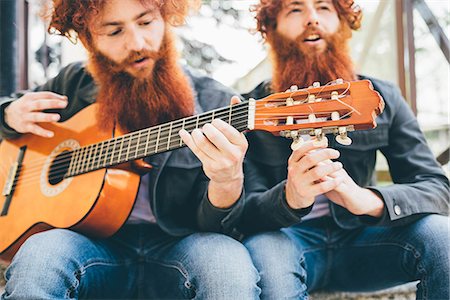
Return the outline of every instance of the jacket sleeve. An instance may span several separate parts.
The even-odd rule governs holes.
[[[303,216],[307,215],[311,211],[312,206],[302,209],[291,209],[287,203],[285,195],[285,179],[277,183],[271,180],[271,174],[278,173],[271,170],[272,166],[247,158],[245,164],[245,187],[248,192],[245,204],[244,214],[240,224],[240,232],[246,235],[262,231],[270,231],[289,226],[299,222]]]
[[[20,134],[5,124],[4,115],[4,110],[11,102],[17,100],[28,92],[48,91],[67,96],[69,101],[67,109],[57,111],[61,114],[60,122],[65,121],[82,108],[94,101],[92,97],[88,97],[88,102],[86,102],[86,92],[91,95],[95,90],[95,86],[92,79],[85,71],[83,63],[72,63],[62,69],[58,75],[44,84],[32,90],[19,92],[15,93],[9,97],[4,97],[0,98],[0,135],[2,138],[9,139],[20,137]]]
[[[245,192],[243,189],[239,198],[232,207],[226,209],[222,209],[214,206],[210,201],[208,195],[208,189],[209,179],[205,176],[202,180],[204,188],[202,189],[203,193],[201,201],[197,211],[197,217],[198,225],[201,231],[209,231],[223,233],[231,236],[237,239],[241,239],[240,233],[237,229],[237,225],[243,212],[245,197]]]
[[[389,93],[383,96],[393,102],[392,109],[391,125],[389,131],[389,145],[380,149],[388,162],[393,184],[388,186],[376,186],[368,187],[377,193],[383,198],[385,205],[385,213],[376,225],[390,226],[403,225],[409,223],[426,214],[437,214],[448,215],[449,209],[449,182],[441,167],[437,162],[427,143],[416,119],[411,110],[397,88],[391,87]]]

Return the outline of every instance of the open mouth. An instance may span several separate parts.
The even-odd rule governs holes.
[[[134,63],[140,63],[148,59],[146,57],[142,57],[142,58],[135,60]]]
[[[320,35],[316,34],[312,34],[308,36],[304,39],[304,42],[315,42],[321,39]]]

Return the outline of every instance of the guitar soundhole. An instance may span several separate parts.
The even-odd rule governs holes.
[[[65,177],[69,168],[72,154],[73,153],[68,151],[64,151],[59,154],[56,157],[53,161],[50,167],[48,180],[51,185],[55,185],[61,182]]]

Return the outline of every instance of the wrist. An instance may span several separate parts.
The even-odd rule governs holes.
[[[367,200],[368,198],[370,204],[369,209],[365,214],[374,217],[379,218],[383,215],[384,211],[384,206],[385,208],[384,202],[380,196],[376,193],[373,191],[369,189],[364,189],[368,195]]]
[[[307,208],[313,204],[315,198],[310,199],[306,199],[299,196],[294,193],[295,192],[291,189],[288,180],[284,186],[284,197],[286,201],[286,202],[290,208],[295,210]]]
[[[229,181],[223,182],[219,182],[212,180],[209,182],[208,191],[208,198],[212,205],[218,208],[225,209],[230,207],[238,200],[242,193],[243,185],[243,176]]]
[[[7,127],[12,128],[10,125],[8,115],[8,111],[10,106],[8,104],[3,110],[3,120],[6,126],[9,126]]]

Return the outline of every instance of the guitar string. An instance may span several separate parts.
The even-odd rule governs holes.
[[[94,167],[96,162],[94,156],[90,161],[86,162],[89,164],[87,168],[86,167],[86,171],[90,171],[91,165],[91,163]],[[128,152],[133,152],[137,153],[140,149],[134,149],[138,147],[139,146],[137,144],[133,146],[132,150],[129,144],[128,146]],[[349,107],[355,111],[357,110],[340,100],[338,100],[340,103]],[[225,111],[221,112],[223,113],[227,113],[230,111],[230,107],[224,107]],[[200,123],[200,118],[193,117],[191,120],[196,122],[198,118]],[[98,144],[95,145],[97,145],[94,151],[94,155],[97,154]],[[132,142],[132,138],[136,139],[136,137],[130,137],[128,142],[130,143]],[[164,143],[166,144],[160,144],[166,146],[170,142],[168,141]],[[173,124],[177,122],[177,121],[173,121],[171,130],[173,130]],[[140,134],[137,138],[138,142],[141,137],[142,136]],[[89,149],[89,155],[93,153],[90,152],[94,149]],[[305,114],[293,114],[296,115],[307,115]],[[351,114],[352,112],[351,110],[347,115]],[[94,146],[92,145],[90,146],[86,146],[92,148]],[[109,155],[107,154],[109,153],[105,152],[105,156]],[[100,157],[102,157],[103,153],[100,153]],[[163,138],[168,137],[165,135],[163,135]],[[234,106],[238,108],[238,104]],[[247,109],[247,105],[243,108]],[[122,141],[123,142],[126,138],[123,138]],[[246,104],[246,102],[242,103],[239,104]],[[142,137],[145,137],[145,132],[144,134]],[[121,155],[119,155],[119,160],[121,157]],[[206,115],[207,118],[210,115]],[[220,115],[216,116],[214,117],[219,117]],[[135,132],[131,134],[135,134],[137,132]],[[80,159],[83,161],[84,163],[84,159]],[[198,115],[204,117],[206,116]],[[186,124],[184,125],[188,124],[190,123],[184,123]],[[270,115],[274,115],[272,114],[267,114]],[[182,121],[183,120],[178,120],[178,121]],[[325,112],[321,112],[322,114]],[[161,126],[157,126],[155,127],[159,127]],[[178,141],[177,139],[177,143],[178,145]],[[242,107],[239,108],[242,109]],[[88,150],[87,147],[86,150]],[[72,156],[69,157],[72,158]],[[341,119],[343,118],[342,116]]]
[[[224,108],[219,108],[209,112],[204,115],[198,115],[204,117],[208,117],[208,113],[214,114],[213,113],[213,112],[217,112],[223,109],[225,113],[229,113],[230,107],[226,107],[222,107]],[[248,102],[244,102],[231,106],[234,110],[235,107],[247,109],[247,105],[245,104]],[[256,101],[255,106],[257,107],[266,106],[266,104],[264,103],[258,103],[258,101]],[[347,88],[347,89],[338,96],[343,97],[344,97],[349,88],[349,84]],[[172,122],[172,124],[176,124],[177,122],[181,122],[184,120],[183,119],[179,119]],[[281,102],[285,103],[285,100],[281,99],[274,99],[274,101]],[[190,116],[192,117],[183,118],[186,119],[190,119],[195,122],[195,116]],[[326,86],[323,86],[321,91],[318,92],[319,95],[325,87]],[[297,93],[301,90],[291,93],[291,96],[293,93]],[[34,163],[33,160],[32,162],[28,162],[30,163]],[[286,114],[282,114],[283,116]],[[345,103],[342,104],[346,105]],[[154,127],[158,127],[158,124],[157,126]],[[264,115],[266,114],[261,114]],[[271,115],[273,114],[268,114]],[[134,133],[129,133],[132,134]]]
[[[155,126],[151,128],[138,131],[116,138],[118,139],[123,138],[119,141],[121,142],[126,139],[130,135],[134,135],[139,132],[147,130],[151,131],[151,129],[157,130],[155,129],[164,126],[169,126],[165,124],[161,126]],[[42,164],[47,158],[38,160],[32,161],[27,164],[27,169],[33,169],[33,165],[36,165],[36,168],[40,168]],[[197,117],[189,117],[190,121],[184,123],[186,127],[190,126],[193,123],[197,122]],[[179,124],[183,122],[183,119],[172,121],[172,130],[174,127],[178,130]],[[91,149],[86,149],[86,147],[93,147],[99,144],[111,143],[111,139],[100,143],[95,144],[86,146],[78,149],[93,150]],[[225,116],[229,115],[230,110],[227,106],[224,110],[214,117],[221,117],[225,112]],[[233,112],[239,117],[240,116],[235,113],[239,113],[243,111],[247,113],[247,106],[245,105],[244,107],[240,107]],[[199,118],[198,122],[203,121],[211,116],[207,114],[208,115],[198,115],[202,117]],[[296,113],[291,114],[291,116],[306,116],[310,114]],[[165,129],[160,131],[162,135],[161,138],[167,137],[166,132],[168,131]],[[279,119],[284,119],[286,114],[278,114],[280,115]],[[277,114],[270,114],[258,113],[258,115],[268,115],[273,116]],[[262,118],[255,118],[255,121],[266,120]],[[118,141],[118,140],[113,142],[113,147]],[[322,112],[328,114],[331,112]],[[71,151],[68,156],[73,153]],[[276,119],[274,116],[272,119]]]
[[[169,137],[168,133],[170,129],[162,129],[164,127],[170,127],[167,125],[171,123],[166,123],[159,125],[153,127],[140,130],[120,136],[101,142],[95,144],[87,145],[83,147],[73,150],[73,152],[78,151],[85,150],[89,150],[88,148],[92,147],[99,144],[108,144],[108,150],[111,150],[110,146],[114,146],[122,142],[129,141],[135,138],[137,138],[136,134],[140,132],[144,132],[140,137],[149,137],[153,135],[157,135],[158,132],[160,132],[159,140]],[[190,130],[197,128],[188,128],[197,124],[197,119],[195,116],[191,121],[185,122],[183,126],[182,121],[178,120],[172,122],[172,132],[175,132],[176,129],[181,129],[184,127]],[[32,169],[37,163],[40,168],[42,163],[46,161],[48,158],[43,159],[39,159],[31,161],[27,164],[27,169]],[[207,120],[211,119],[211,115],[207,115],[202,118],[198,118],[198,124],[201,125]],[[228,112],[223,112],[227,114],[219,114],[214,116],[214,118],[222,118],[223,116],[227,117]],[[242,116],[241,109],[238,114],[232,116],[232,120]],[[150,143],[156,143],[156,140],[151,140]],[[151,148],[152,144],[149,144],[148,148]],[[247,110],[243,111],[247,113]],[[160,126],[162,130],[159,130]],[[115,147],[112,147],[113,151]],[[51,157],[55,158],[56,156]]]
[[[87,160],[93,153],[94,157],[87,161],[83,157],[78,161],[85,163],[94,164],[96,161],[98,166],[101,160],[110,154],[111,150],[115,150],[115,149],[119,141],[123,144],[126,143],[127,152],[135,153],[139,150],[136,149],[137,145],[133,145],[133,142],[139,143],[140,140],[145,138],[149,139],[149,135],[156,135],[156,133],[147,132],[142,134],[125,137],[112,143],[112,148],[110,142],[104,152],[103,150],[103,145],[99,148],[100,143],[86,146],[67,153],[66,155],[60,155],[58,159],[58,163],[52,165],[55,166],[60,164],[64,167],[66,162],[72,159],[74,155],[72,154],[78,155],[80,151],[78,150],[84,150],[82,157],[87,156]],[[157,130],[160,134],[158,141],[154,141],[154,139],[149,143],[145,144],[146,148],[153,148],[156,143],[160,140],[168,139],[169,135],[165,133],[172,131],[175,132],[182,127],[177,125],[168,130]],[[41,168],[41,165],[33,166],[32,167],[29,162],[27,165],[27,171],[30,172],[34,169]],[[280,119],[284,120],[287,118],[284,116],[277,118],[272,117],[271,120],[275,120]],[[311,114],[293,114],[293,116],[308,116]],[[321,112],[321,114],[331,115],[331,112]],[[255,121],[263,120],[267,119],[261,118],[255,118]],[[193,124],[185,123],[185,128]],[[118,157],[120,158],[124,155],[119,152]],[[168,146],[166,141],[165,144],[161,144],[160,146]],[[267,126],[273,126],[270,122]],[[221,118],[220,114],[215,117]],[[344,119],[346,115],[340,118]],[[351,110],[347,115],[352,113]],[[233,120],[237,120],[235,116]],[[174,138],[178,138],[177,134]],[[111,157],[110,161],[114,161]],[[275,126],[281,126],[280,124]],[[244,116],[246,119],[247,115]],[[73,152],[77,151],[77,153]],[[55,156],[51,158],[57,157]]]
[[[25,181],[21,181],[20,184],[21,187],[25,187],[38,181],[35,175],[34,177],[30,178],[30,177]],[[61,175],[63,175],[67,172],[63,171],[65,172],[59,172],[59,174],[55,173],[51,173],[55,175],[54,176],[50,176],[48,179],[50,182],[52,179],[56,179],[61,178]],[[13,186],[14,187],[19,183],[20,175],[17,179],[17,180],[14,181]],[[241,126],[242,125],[246,125],[246,122],[242,122]],[[184,143],[183,146],[185,146]],[[178,144],[179,146],[179,143]]]
[[[291,113],[290,116],[306,116],[309,114],[295,113]],[[174,124],[176,126],[177,126],[179,122],[183,122],[183,118],[172,122],[172,128]],[[187,118],[191,120],[192,121],[184,124],[188,125],[193,122],[197,121],[195,117],[196,116]],[[223,113],[229,114],[229,107],[221,108],[222,109],[224,109]],[[268,115],[273,116],[277,114],[269,113],[268,114],[262,113],[258,113],[258,115],[263,115],[261,116]],[[338,100],[340,103],[353,109],[354,109],[355,112],[357,110],[343,102]],[[279,119],[284,119],[286,115],[285,113],[283,114],[279,114]],[[199,121],[202,120],[203,122],[204,117],[208,118],[210,116],[208,115],[198,115],[202,117]],[[239,107],[239,109],[235,111],[237,112],[241,109],[247,110],[247,106],[246,105],[243,107]],[[141,130],[141,132],[145,130],[150,130],[153,128],[159,127],[161,126],[156,126],[149,129],[145,129]],[[38,160],[38,167],[40,167],[42,162]],[[160,131],[163,133],[163,137],[167,137],[164,131]],[[123,136],[121,136],[124,140],[129,134]],[[33,161],[29,162],[28,166],[30,169],[30,164],[35,162]],[[96,143],[98,144],[91,145],[85,146],[87,147],[97,145],[101,143]],[[129,133],[132,135],[137,133],[140,131],[135,131],[137,132]],[[262,118],[255,118],[255,121],[258,121]],[[324,113],[328,114],[331,112],[321,112],[322,114]],[[100,142],[105,143],[110,141],[109,139],[108,141]],[[273,119],[277,119],[274,117],[270,118]],[[314,111],[310,112],[314,114]],[[246,103],[242,103],[240,104],[244,104]],[[359,111],[358,114],[360,114]],[[84,146],[83,149],[85,148]]]
[[[100,164],[96,162],[95,157],[88,161],[87,160],[88,165],[85,170],[81,170],[83,171],[79,173],[85,173],[89,171],[91,171],[95,169],[99,169]],[[139,150],[138,143],[132,145],[132,148],[129,144],[129,147],[128,152],[132,152],[137,153],[141,150],[142,150],[142,146]],[[171,144],[175,141],[177,146],[181,141],[181,139],[177,140],[175,140],[164,142],[160,145],[165,148]],[[56,174],[59,175],[55,177],[58,177],[63,173],[59,172],[56,172],[60,170],[54,169],[52,174]],[[246,121],[242,124],[245,125],[243,129],[247,128],[247,119],[244,120]],[[128,141],[128,142],[132,142],[133,141],[131,137],[130,137]],[[122,155],[119,155],[119,161],[120,163]],[[65,175],[67,169],[65,167],[64,169],[64,173]],[[125,161],[131,160],[127,158],[126,157]],[[107,154],[109,153],[105,152],[105,156],[109,155]],[[100,157],[102,157],[103,153],[100,153]],[[341,118],[345,118],[345,115],[341,117]],[[144,156],[146,156],[145,151],[144,152]],[[93,153],[97,154],[97,151]],[[24,177],[20,179],[24,180]],[[135,137],[133,139],[137,140]],[[137,138],[140,139],[140,136]],[[97,167],[94,166],[97,164]],[[180,144],[183,146],[185,145]],[[48,178],[51,179],[53,178]]]
[[[233,124],[236,128],[242,126],[242,130],[243,129],[247,128],[247,118],[242,118],[244,119],[240,120],[238,124]],[[179,140],[166,141],[161,144],[165,149],[168,145],[169,146],[175,142],[175,145],[179,146],[181,139],[177,139]],[[57,176],[49,177],[49,180],[57,178],[60,178],[60,175],[64,175],[65,174],[67,169],[64,169],[64,172],[55,172],[58,170],[54,170],[53,174]],[[133,148],[130,147],[131,151],[137,153],[144,148],[138,144],[136,144],[132,145]],[[91,169],[90,165],[86,170],[86,172],[94,170],[95,169],[100,169],[97,167],[95,168],[95,167],[91,170]],[[25,181],[23,178],[19,178],[22,179],[21,184],[21,185],[25,185]],[[30,181],[26,181],[27,184]],[[185,146],[184,143],[183,146]],[[35,178],[30,178],[33,179]]]
[[[29,183],[31,179],[33,183],[37,176],[36,175],[41,173],[41,170],[28,172],[25,176],[18,176],[16,181],[20,180],[21,185]],[[164,149],[171,145],[180,145],[181,139],[177,137],[177,139],[171,140],[169,145],[169,140],[162,141],[158,147]],[[67,169],[65,168],[58,169],[52,169],[52,174],[56,174],[58,176],[49,177],[49,180],[59,178],[59,175],[65,174]],[[130,152],[136,153],[144,149],[150,147],[145,147],[145,145],[134,144],[130,148]],[[241,120],[238,124],[235,124],[235,127],[241,127],[244,125],[243,129],[247,127],[247,118]],[[119,160],[118,162],[110,165],[116,165],[122,163],[120,160],[123,156],[124,155],[118,156]],[[53,165],[62,165],[58,158],[58,163]],[[107,152],[104,157],[103,155],[102,158],[107,157]],[[90,171],[90,167],[85,171]],[[130,142],[133,140],[129,139],[128,141]],[[64,170],[64,173],[59,171]],[[185,146],[183,142],[182,146]],[[143,156],[149,156],[148,154]],[[148,153],[151,154],[156,154],[154,153]],[[133,159],[127,159],[130,160],[135,160]],[[86,161],[85,163],[90,164]],[[98,167],[94,169],[99,169]],[[84,171],[80,173],[85,173]],[[29,170],[27,167],[27,171]]]
[[[87,159],[87,161],[83,156],[79,161],[82,163],[87,163],[88,165],[82,168],[80,173],[84,173],[100,167],[100,161],[103,157],[103,144],[102,146],[102,150],[98,150],[99,144],[96,144],[89,146],[83,148],[86,150],[84,151],[83,155],[88,154],[88,155]],[[138,147],[137,143],[138,144],[141,137],[141,136],[142,131],[137,138],[137,140],[136,145],[132,145],[132,149],[131,147],[131,143],[133,142],[132,138],[136,140],[136,137],[130,137],[128,141],[128,146],[127,153],[132,152],[138,153],[139,149],[134,149]],[[58,160],[59,164],[64,164],[63,165],[63,167],[65,171],[68,169],[64,168],[65,159],[62,159],[62,155]],[[67,159],[72,159],[73,155],[70,155],[74,153],[75,152],[69,152]],[[58,163],[52,165],[53,167],[52,172],[60,171],[56,168],[55,170],[55,165],[57,165]],[[109,156],[109,149],[105,150],[105,156]],[[121,161],[122,155],[120,154],[118,155],[119,161]],[[162,139],[163,139],[168,136],[166,136],[163,130],[163,134]],[[89,158],[91,154],[95,155],[90,160]],[[126,139],[127,138],[122,138],[122,144]],[[35,175],[30,172],[30,176],[34,176]],[[160,144],[163,145],[167,144],[170,142],[169,141],[164,144]],[[129,160],[128,157],[124,160],[126,161]],[[111,162],[113,157],[113,153],[112,152]],[[351,114],[353,112],[349,112],[347,115]],[[145,148],[149,147],[147,143]],[[179,129],[176,126],[175,130]],[[348,106],[347,104],[343,103],[343,104]],[[95,167],[95,164],[97,164],[97,167]],[[182,146],[182,142],[180,141],[180,142]],[[228,111],[228,108],[225,109]],[[142,136],[145,137],[145,134]],[[178,139],[176,142],[177,142],[178,145]],[[93,146],[94,146],[95,145],[95,150]],[[110,145],[108,145],[108,148],[109,148]],[[151,149],[153,147],[151,146],[150,146]],[[92,149],[94,152],[92,153]],[[144,154],[145,156],[145,152],[144,150]],[[343,116],[341,119],[344,118]],[[115,146],[114,143],[113,146]],[[97,155],[100,154],[100,156]],[[89,154],[88,153],[89,149]]]

